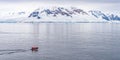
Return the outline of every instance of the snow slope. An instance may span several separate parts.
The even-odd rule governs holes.
[[[2,12],[0,15],[0,22],[112,22],[114,21],[119,22],[120,20],[120,15],[111,13],[106,13],[101,11],[95,10],[84,11],[84,10],[79,8],[73,7],[68,8],[60,7],[52,7],[48,8],[40,8],[36,9],[32,12],[23,11],[19,12],[8,12],[10,13]]]

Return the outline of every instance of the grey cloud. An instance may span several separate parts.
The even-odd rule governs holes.
[[[120,0],[0,0],[0,2],[29,2],[33,1],[40,2],[63,2],[61,1],[68,2],[88,2],[92,3],[90,2],[97,3],[120,3]]]

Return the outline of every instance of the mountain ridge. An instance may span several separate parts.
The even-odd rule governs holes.
[[[0,15],[0,22],[12,22],[10,21],[15,22],[41,22],[39,21],[46,22],[54,22],[52,21],[57,22],[67,22],[65,21],[72,22],[111,22],[115,21],[119,22],[120,20],[120,14],[118,13],[113,13],[115,12],[109,13],[98,10],[84,10],[80,8],[72,7],[66,7],[68,8],[62,7],[50,7],[48,8],[38,8],[32,11],[19,11],[21,10],[17,11],[7,12],[2,12]]]
[[[98,19],[110,21],[113,20],[118,20],[119,21],[120,20],[120,16],[119,16],[115,14],[109,14],[111,13],[107,14],[101,11],[97,10],[93,10],[85,11],[83,9],[75,8],[77,7],[72,7],[68,9],[69,8],[59,7],[55,7],[57,8],[49,9],[50,8],[42,9],[37,9],[31,13],[28,17],[31,18],[32,17],[36,17],[37,19],[41,19],[45,17],[43,16],[50,16],[51,14],[51,17],[57,17],[61,16],[70,17],[74,19],[73,16],[78,15],[78,18],[81,17],[79,15],[84,15],[82,16],[86,15],[94,17],[94,19]]]

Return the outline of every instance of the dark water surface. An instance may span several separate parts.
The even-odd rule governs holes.
[[[3,23],[1,24],[0,25],[0,60],[120,60],[120,24],[99,23],[22,23]],[[32,46],[38,46],[39,48],[39,50],[35,52],[30,50]]]

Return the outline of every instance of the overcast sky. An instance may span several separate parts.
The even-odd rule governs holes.
[[[39,7],[48,6],[68,6],[69,7],[70,6],[79,7],[83,9],[90,9],[88,10],[92,9],[96,9],[100,10],[98,9],[103,10],[114,10],[112,11],[116,10],[116,11],[120,10],[119,5],[120,7],[120,0],[0,0],[0,11],[4,10],[2,11],[4,11],[8,9],[12,9],[15,8],[19,10],[20,9],[28,10],[29,9],[34,9]]]
[[[119,3],[120,1],[120,0],[0,0],[2,2],[27,2],[34,1],[39,2],[46,1],[46,2],[50,1],[54,2],[52,1],[61,1],[70,2],[71,1],[72,2],[77,1],[82,2],[80,1],[87,2],[92,2],[105,3]]]

